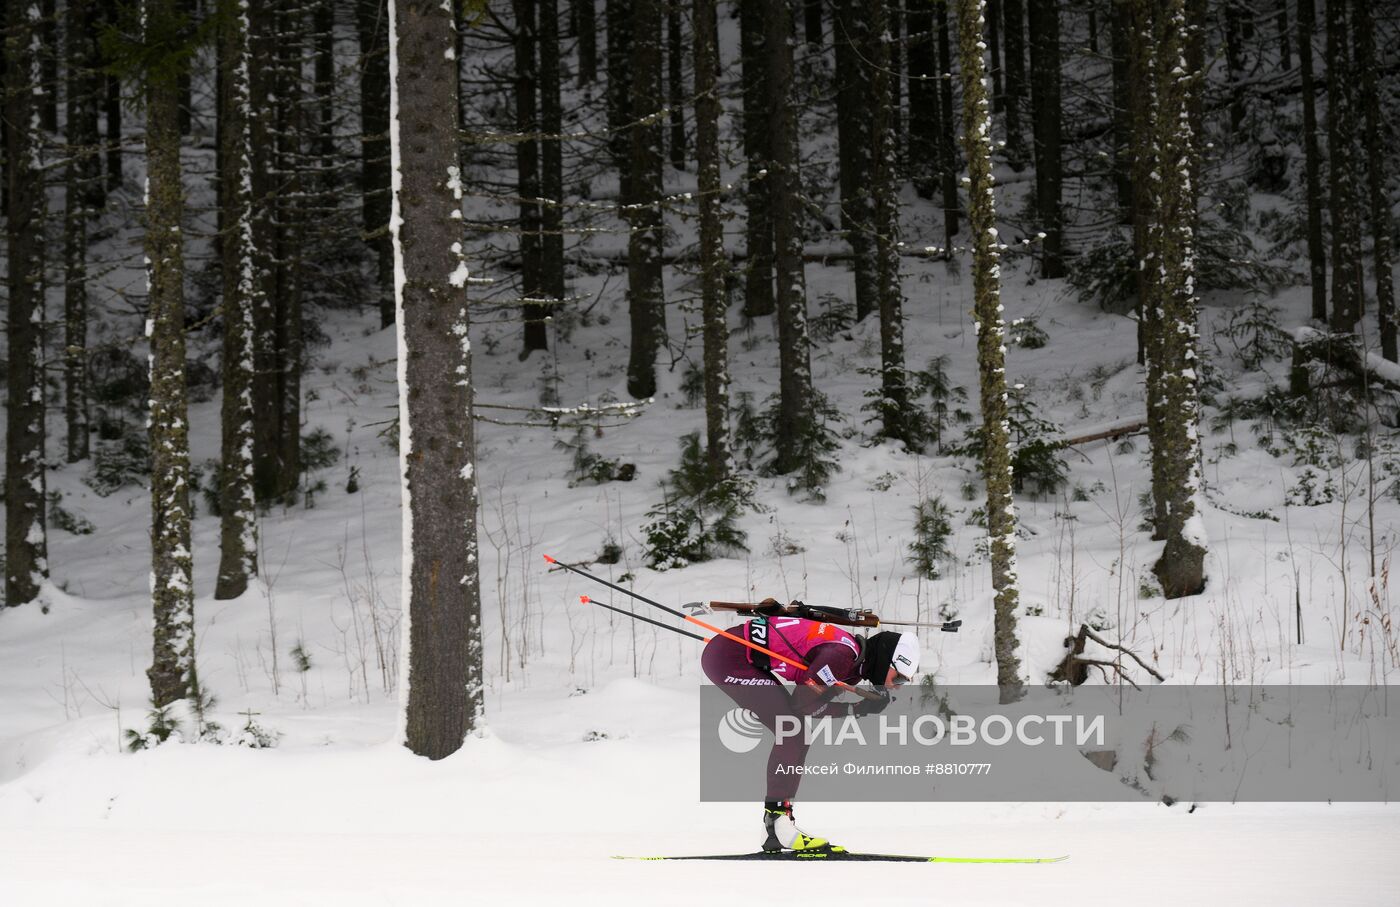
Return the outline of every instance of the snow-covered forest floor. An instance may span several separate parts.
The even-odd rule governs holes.
[[[50,525],[51,583],[38,606],[0,614],[0,904],[423,904],[457,900],[712,903],[769,894],[847,902],[1058,903],[1087,898],[1235,904],[1391,904],[1400,885],[1400,811],[1385,805],[935,804],[802,804],[802,824],[856,850],[976,856],[1072,856],[1053,866],[787,866],[612,863],[608,855],[743,851],[758,845],[758,805],[697,803],[699,645],[578,602],[580,593],[631,606],[570,574],[548,572],[542,554],[585,565],[614,543],[621,560],[589,568],[660,601],[783,599],[875,609],[884,619],[962,618],[960,634],[926,633],[924,669],[940,684],[993,683],[990,574],[972,518],[983,493],[969,458],[871,443],[863,407],[880,354],[873,317],[813,347],[814,384],[842,413],[839,467],[821,504],[787,494],[783,478],[756,478],[761,511],[743,517],[749,553],[662,572],[645,567],[642,530],[688,433],[703,430],[703,414],[683,391],[686,362],[699,360],[698,317],[673,304],[668,315],[677,362],[662,361],[660,393],[638,418],[583,435],[591,453],[636,466],[632,482],[571,482],[573,432],[480,423],[478,442],[488,732],[439,764],[397,748],[400,500],[397,453],[383,436],[396,407],[395,339],[370,312],[315,314],[327,342],[313,349],[304,381],[306,434],[322,428],[340,455],[307,477],[324,485],[305,506],[271,509],[260,522],[263,579],[238,601],[213,600],[219,529],[202,496],[194,533],[199,681],[217,698],[209,715],[233,742],[250,722],[279,741],[270,750],[196,743],[125,753],[125,731],[146,728],[150,652],[149,499],[137,484],[101,497],[83,481],[88,466],[54,465],[48,488],[95,531],[81,536]],[[1307,323],[1308,289],[1297,285],[1275,295],[1213,294],[1203,300],[1200,329],[1214,384],[1202,427],[1210,550],[1204,594],[1169,602],[1156,591],[1150,570],[1161,547],[1140,524],[1149,480],[1145,437],[1087,443],[1064,452],[1069,481],[1053,494],[1017,497],[1024,665],[1038,682],[1062,659],[1064,638],[1086,622],[1143,656],[1173,683],[1395,682],[1397,594],[1385,584],[1400,537],[1394,454],[1358,459],[1356,437],[1275,430],[1232,404],[1286,381],[1287,360],[1271,354],[1254,368],[1239,314],[1251,303],[1272,307],[1278,327]],[[1032,319],[1047,337],[1042,348],[1010,347],[1007,375],[1064,437],[1075,437],[1143,417],[1143,372],[1135,361],[1135,323],[1082,301],[1061,281],[1033,280],[1028,256],[1010,255],[1002,271],[1007,319]],[[519,322],[481,319],[472,332],[478,402],[530,407],[549,394],[561,407],[626,399],[627,317],[620,274],[571,277],[580,313],[554,322],[551,353],[518,362]],[[967,390],[950,408],[976,412],[975,337],[969,276],[931,259],[904,258],[908,367],[944,356],[950,384]],[[731,376],[759,407],[778,386],[773,324],[744,324],[732,311]],[[938,495],[952,512],[951,556],[938,580],[919,579],[908,561],[916,502]],[[130,264],[103,275],[111,288],[139,286],[139,224],[129,219],[105,247]],[[218,457],[218,394],[190,407],[193,463]],[[807,265],[809,309],[850,295],[850,273],[838,263]],[[910,247],[929,245],[938,212],[908,192],[903,216]],[[105,338],[136,336],[140,317],[111,305]],[[667,270],[669,298],[694,295],[689,277]],[[1003,211],[1021,210],[1024,179],[998,199]],[[668,190],[693,189],[693,175],[668,171]],[[599,237],[589,248],[600,254],[622,247],[619,237]],[[742,220],[726,225],[729,248],[742,249]],[[693,242],[693,225],[675,222],[679,246]],[[950,421],[946,443],[961,443],[967,426]],[[61,437],[61,407],[51,407],[51,440]]]

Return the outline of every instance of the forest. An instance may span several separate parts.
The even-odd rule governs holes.
[[[1400,660],[1389,569],[1400,538],[1400,373],[1394,287],[1400,188],[1400,2],[1378,0],[7,0],[3,28],[4,407],[4,604],[0,618],[0,813],[6,784],[88,733],[112,759],[181,739],[262,748],[393,741],[428,759],[533,740],[536,719],[588,702],[568,745],[646,734],[603,726],[656,697],[693,696],[698,648],[631,620],[637,598],[801,601],[870,609],[927,626],[966,620],[961,633],[924,632],[925,684],[994,683],[1006,704],[1047,683],[1387,682]],[[601,573],[626,595],[593,609],[572,568]]]

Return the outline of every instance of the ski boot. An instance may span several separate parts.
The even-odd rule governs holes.
[[[832,844],[825,839],[814,837],[803,832],[795,825],[791,801],[765,801],[764,822],[766,835],[762,848],[765,853],[776,853],[785,851],[802,853],[841,852],[845,849]]]

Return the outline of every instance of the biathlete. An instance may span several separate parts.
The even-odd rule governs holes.
[[[808,748],[803,735],[791,735],[779,742],[776,738],[777,719],[782,716],[862,716],[881,713],[890,701],[890,691],[915,678],[920,659],[920,644],[915,634],[883,631],[863,639],[834,624],[795,617],[764,616],[727,629],[730,633],[808,666],[806,671],[719,635],[707,643],[700,663],[707,677],[741,707],[750,710],[776,737],[768,759],[763,851],[840,849],[825,839],[806,834],[795,826],[792,803],[798,788]],[[865,679],[882,694],[879,699],[839,704],[831,700],[842,690],[837,684],[854,685]],[[790,692],[782,682],[795,684]]]

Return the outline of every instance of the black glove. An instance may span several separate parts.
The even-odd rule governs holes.
[[[880,698],[872,699],[864,699],[848,705],[848,715],[857,718],[878,714],[884,711],[892,701],[889,692],[885,690],[877,690]]]

